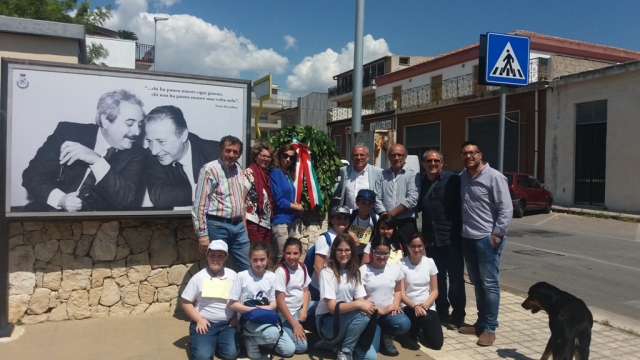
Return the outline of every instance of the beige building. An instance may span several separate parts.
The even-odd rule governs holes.
[[[549,90],[546,94],[547,114],[545,157],[545,181],[554,195],[554,202],[559,205],[582,205],[604,207],[609,210],[640,212],[640,193],[630,183],[638,170],[633,160],[638,159],[637,143],[640,132],[640,61],[634,61],[561,77],[549,83]]]

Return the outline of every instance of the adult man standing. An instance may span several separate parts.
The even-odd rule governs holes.
[[[211,239],[223,239],[228,245],[230,254],[239,272],[248,269],[250,265],[248,260],[249,240],[244,221],[244,213],[245,179],[242,169],[237,161],[242,154],[243,142],[234,136],[228,135],[221,138],[219,147],[220,151],[219,158],[204,165],[200,172],[192,208],[192,218],[195,230],[199,238],[199,247],[202,252],[206,252]]]
[[[124,89],[103,94],[98,101],[95,124],[60,122],[36,154],[22,174],[24,187],[32,200],[21,211],[97,211],[120,210],[136,206],[137,193],[143,177],[146,160],[144,149],[135,142],[140,133],[144,115],[142,102],[134,95]]]
[[[429,150],[423,154],[422,165],[425,171],[425,175],[422,179],[418,204],[418,211],[422,211],[422,233],[428,245],[426,251],[428,256],[433,259],[438,269],[438,296],[435,302],[437,312],[442,322],[447,324],[447,328],[453,330],[460,328],[464,322],[466,301],[464,277],[464,264],[460,234],[462,225],[461,214],[460,183],[460,175],[447,172],[443,172],[444,161],[442,154],[436,150]],[[447,274],[449,281],[449,290],[447,293]],[[450,306],[453,310],[449,315]]]
[[[398,227],[403,239],[407,239],[410,235],[416,231],[416,227],[415,208],[418,202],[420,181],[418,174],[412,169],[405,167],[407,154],[404,146],[400,144],[394,144],[389,147],[388,157],[390,164],[389,168],[383,170],[381,175],[377,179],[375,183],[374,190],[377,196],[375,210],[379,214],[388,213],[393,216],[398,220]]]
[[[218,158],[219,142],[210,140],[205,140],[188,131],[186,121],[182,112],[177,106],[160,106],[150,111],[145,118],[145,137],[148,147],[148,152],[151,156],[146,173],[146,182],[151,202],[157,208],[191,207],[199,172],[203,165]]]
[[[461,155],[465,169],[461,174],[462,220],[462,247],[469,277],[475,291],[478,314],[478,319],[474,325],[461,327],[458,332],[465,334],[475,334],[480,336],[477,342],[478,346],[489,346],[494,344],[500,300],[499,275],[499,268],[500,256],[506,239],[506,235],[512,216],[513,209],[506,178],[503,174],[482,162],[482,154],[477,143],[468,141],[461,145]]]
[[[369,148],[363,143],[357,143],[352,150],[352,164],[345,166],[340,169],[340,182],[334,193],[334,197],[340,194],[340,205],[344,205],[351,209],[356,209],[355,199],[359,191],[365,189],[372,189],[376,180],[382,172],[381,168],[368,164],[369,158]]]

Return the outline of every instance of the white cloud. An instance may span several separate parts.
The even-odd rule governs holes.
[[[153,44],[154,38],[154,17],[166,17],[170,20],[157,23],[156,57],[158,70],[216,76],[239,77],[241,72],[254,72],[259,76],[270,73],[281,74],[287,69],[288,59],[272,49],[260,49],[250,40],[227,29],[222,29],[199,18],[191,15],[172,15],[148,12],[149,0],[116,0],[117,7],[111,12],[115,16],[104,25],[112,29],[126,29],[137,33],[140,43]],[[165,4],[174,4],[176,0],[155,0]]]
[[[158,7],[168,8],[177,3],[181,1],[179,0],[155,0],[156,3]]]
[[[286,42],[285,50],[289,49],[290,48],[295,48],[297,40],[293,36],[289,35],[285,35],[284,38],[285,44]]]
[[[333,76],[349,70],[353,68],[354,48],[354,42],[349,42],[346,46],[342,48],[340,54],[330,48],[316,55],[306,57],[292,69],[292,74],[287,77],[286,85],[288,86],[288,90],[295,96],[303,96],[310,92],[326,92],[328,88],[336,84]],[[382,38],[375,41],[371,35],[365,35],[363,43],[363,64],[386,55],[391,54],[386,41]]]

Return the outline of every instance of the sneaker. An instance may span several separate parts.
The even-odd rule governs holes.
[[[480,336],[484,329],[477,323],[473,325],[460,326],[458,330],[459,333],[466,335],[473,335]]]
[[[484,331],[480,336],[477,342],[477,345],[482,346],[489,346],[493,345],[494,342],[496,337],[495,334],[490,332]]]
[[[253,360],[257,359],[261,359],[263,356],[260,351],[259,345],[254,343],[255,342],[250,341],[251,337],[246,337],[245,336],[244,341],[246,352],[248,357]]]
[[[452,322],[450,322],[445,325],[445,327],[449,330],[459,330],[460,326],[459,326]]]
[[[337,354],[336,360],[352,360],[352,354],[348,354],[341,351],[340,350]]]
[[[380,352],[385,355],[388,356],[395,356],[399,355],[399,353],[393,342],[393,336],[388,334],[384,334],[382,335]]]

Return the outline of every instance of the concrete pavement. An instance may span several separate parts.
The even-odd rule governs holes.
[[[0,359],[97,360],[129,360],[188,359],[188,322],[182,313],[175,316],[165,315],[145,315],[114,318],[57,322],[19,326],[17,332],[24,331],[17,339],[0,341]],[[520,307],[523,297],[503,290],[502,294],[499,319],[500,323],[495,344],[489,347],[480,347],[475,344],[477,338],[444,329],[445,339],[444,347],[438,351],[424,348],[420,351],[411,351],[398,346],[401,353],[398,359],[413,358],[438,360],[461,359],[539,359],[550,335],[546,313],[531,314]],[[640,359],[640,336],[597,323],[593,327],[591,350],[591,359]],[[473,287],[467,283],[467,321],[474,322],[476,314]],[[297,355],[295,359],[316,359],[335,358],[332,353],[311,351],[311,354]],[[381,355],[380,359],[389,359]]]

